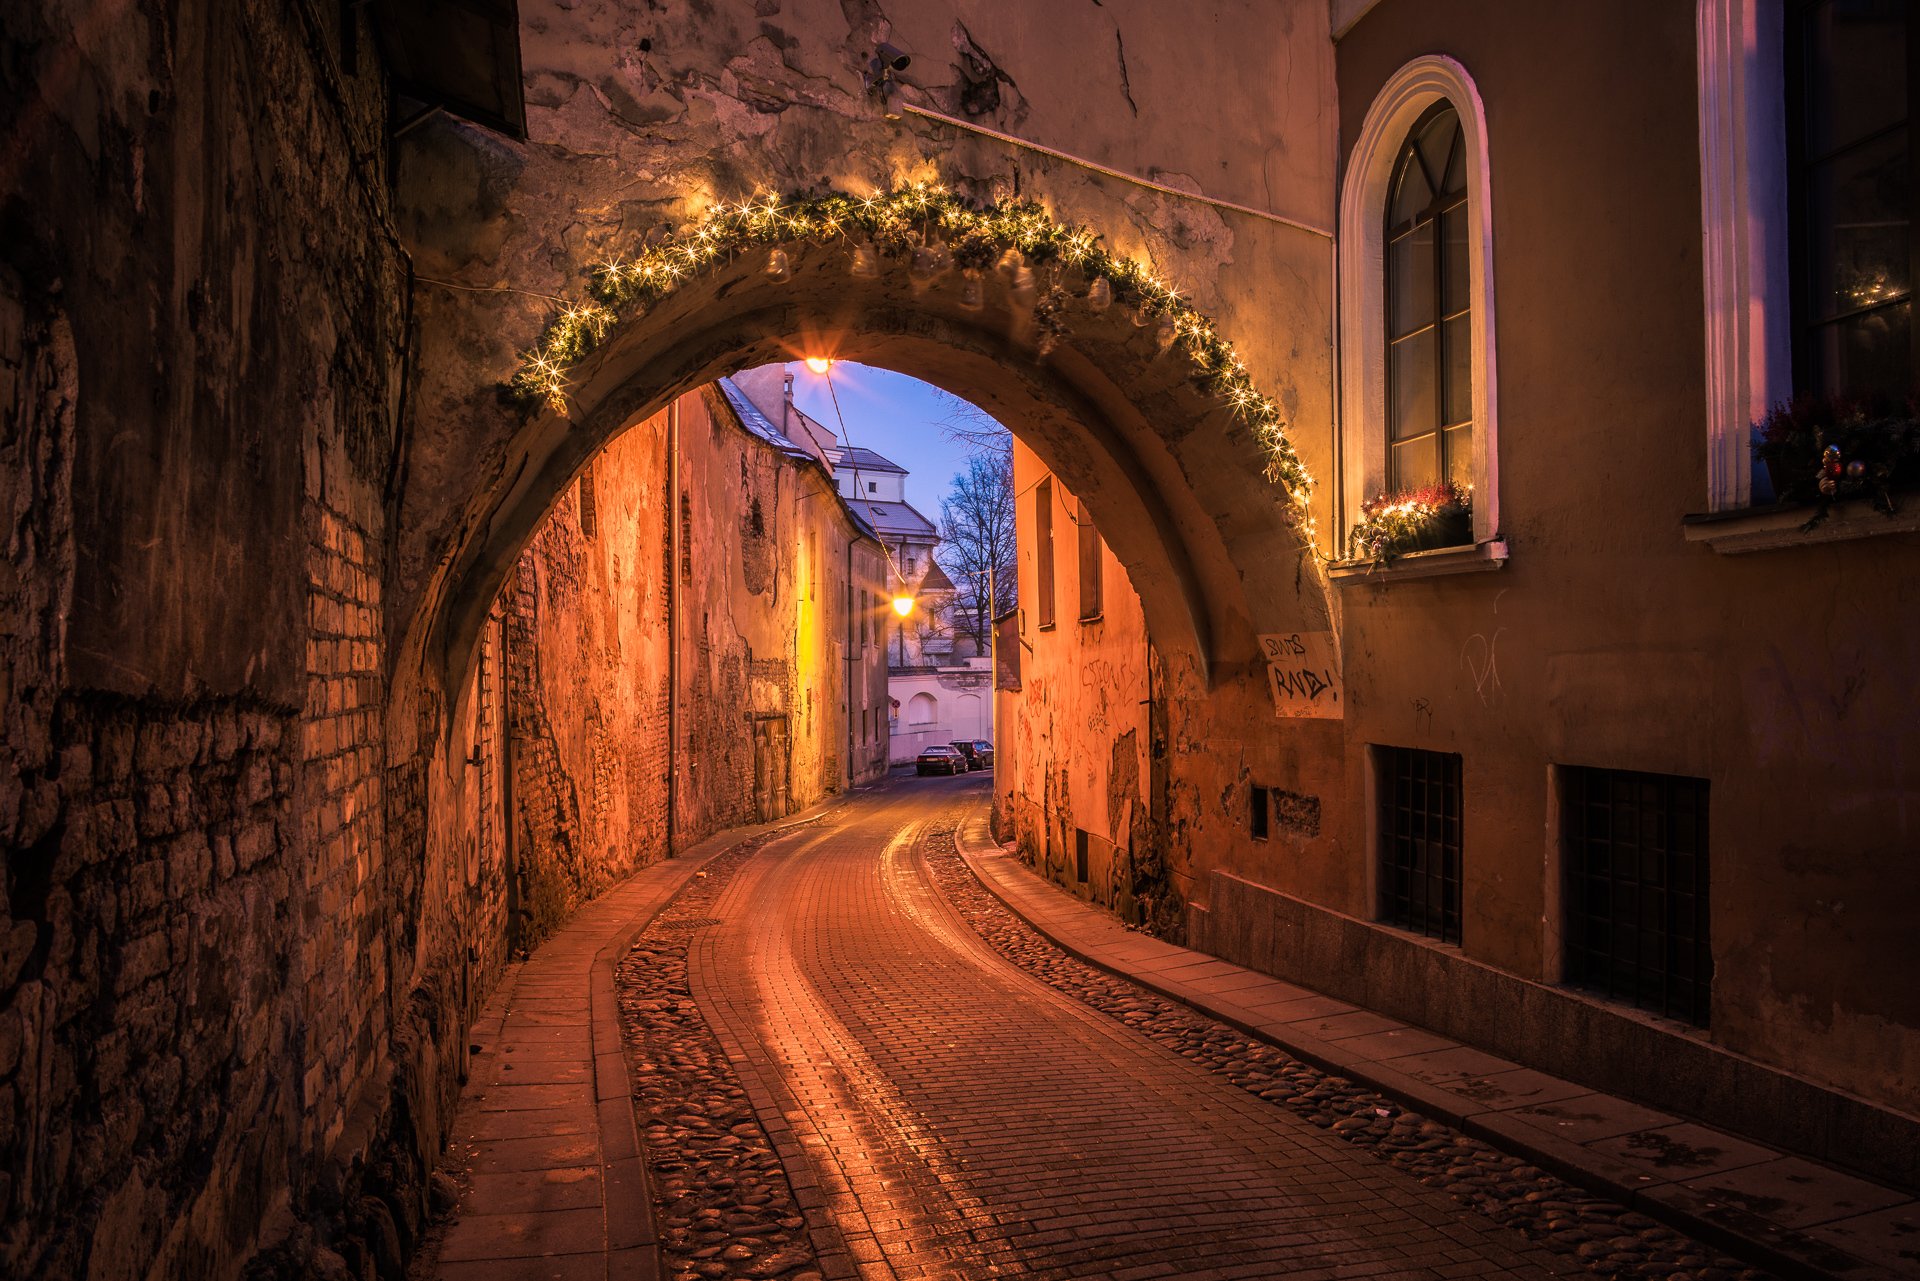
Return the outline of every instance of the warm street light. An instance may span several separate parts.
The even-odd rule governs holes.
[[[818,375],[825,375],[829,370],[833,362],[830,358],[818,356],[806,357],[804,363],[811,372]]]
[[[904,618],[910,615],[914,607],[914,601],[911,596],[900,595],[893,597],[892,606],[897,615]]]

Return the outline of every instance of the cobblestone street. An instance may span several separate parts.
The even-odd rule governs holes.
[[[1072,1277],[1403,1277],[1584,1275],[1581,1258],[1548,1250],[1290,1110],[1240,1088],[1190,1051],[1177,1050],[1033,977],[989,945],[935,884],[927,853],[950,853],[954,822],[985,799],[975,782],[943,780],[901,784],[857,798],[822,825],[798,829],[734,860],[719,859],[640,945],[682,937],[690,995],[732,1065],[727,1075],[691,1032],[639,1060],[637,1087],[663,1209],[663,1241],[673,1276]],[[622,971],[629,1021],[662,1010],[661,993],[633,993],[638,967]],[[682,1093],[709,1106],[679,1111],[648,1079],[681,1073]],[[790,1172],[790,1187],[766,1186],[766,1138]],[[737,1081],[762,1125],[742,1125],[727,1098]],[[812,1260],[788,1243],[796,1209],[808,1225]],[[712,1165],[736,1160],[745,1180]]]

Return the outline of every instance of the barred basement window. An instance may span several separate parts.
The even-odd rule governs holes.
[[[1566,978],[1570,984],[1702,1027],[1708,1026],[1712,967],[1709,930],[1708,783],[1700,779],[1617,770],[1567,767],[1561,769],[1561,831],[1566,913]]]
[[[1376,748],[1380,918],[1385,922],[1447,943],[1461,941],[1462,758],[1457,754],[1384,746]]]

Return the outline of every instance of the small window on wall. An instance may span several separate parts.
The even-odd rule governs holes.
[[[1465,147],[1458,112],[1443,101],[1420,117],[1400,149],[1385,211],[1387,330],[1387,489],[1406,493],[1449,482],[1464,492],[1473,489],[1471,323]]]
[[[1260,841],[1268,841],[1270,833],[1269,788],[1254,785],[1250,790],[1250,833],[1253,840]]]
[[[1570,984],[1699,1026],[1708,1026],[1712,969],[1709,926],[1708,783],[1701,779],[1615,770],[1565,767],[1559,771],[1565,920],[1565,975]]]
[[[578,482],[578,508],[581,533],[585,538],[592,539],[597,535],[597,508],[594,481],[593,466],[590,462],[580,475]]]
[[[1040,480],[1035,489],[1035,550],[1037,562],[1037,593],[1038,627],[1044,630],[1055,626],[1054,591],[1053,526],[1053,489],[1050,477]]]
[[[1375,747],[1380,920],[1443,942],[1461,942],[1462,762],[1460,755],[1396,747]]]
[[[1079,619],[1084,622],[1099,619],[1103,613],[1102,541],[1090,515],[1082,504],[1076,519],[1079,591]]]
[[[1912,320],[1913,237],[1920,194],[1912,180],[1914,114],[1911,110],[1911,7],[1907,0],[1799,0],[1790,4],[1787,28],[1789,192],[1793,233],[1793,317],[1795,388],[1825,395],[1882,397],[1901,409],[1915,388],[1919,334]]]

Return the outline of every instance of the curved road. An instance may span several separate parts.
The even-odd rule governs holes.
[[[903,780],[858,796],[826,821],[774,841],[744,865],[726,887],[688,956],[694,995],[784,1151],[797,1188],[829,1212],[811,1216],[824,1263],[850,1276],[911,1278],[1048,1277],[1434,1278],[1556,1275],[1573,1267],[1286,1111],[1262,1101],[1015,968],[983,942],[935,889],[920,854],[928,834],[978,810],[987,797],[979,779]]]

